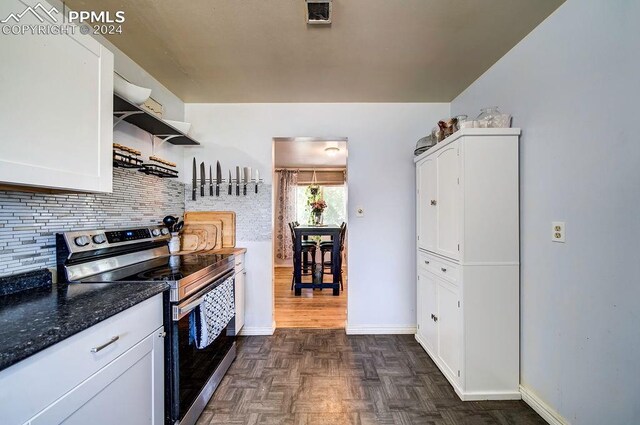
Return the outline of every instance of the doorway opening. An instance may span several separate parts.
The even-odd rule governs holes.
[[[345,329],[347,315],[348,269],[347,264],[348,238],[347,205],[348,200],[347,169],[348,148],[346,138],[328,138],[294,137],[292,138],[273,138],[274,226],[273,260],[274,316],[277,328],[306,328]]]

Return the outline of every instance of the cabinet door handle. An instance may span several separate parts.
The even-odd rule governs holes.
[[[446,272],[448,270],[446,268],[442,267],[441,270],[442,272]]]
[[[434,322],[437,322],[438,321],[438,317],[434,315],[433,318]]]
[[[99,346],[91,348],[91,350],[89,350],[93,353],[96,353],[102,350],[108,346],[119,340],[120,337],[118,336],[113,336],[109,341]]]
[[[434,206],[437,205],[437,201],[435,200],[431,200],[430,203],[430,205]]]
[[[430,265],[430,261],[426,260],[424,260],[424,263],[428,265],[429,263]]]

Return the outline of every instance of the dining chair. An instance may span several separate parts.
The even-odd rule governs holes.
[[[309,241],[301,241],[301,256],[302,267],[301,276],[313,276],[313,272],[314,266],[316,262],[316,258],[317,246],[315,242]],[[295,222],[289,223],[289,225],[294,251],[296,247]],[[305,254],[309,254],[309,252],[312,256],[312,263],[309,263],[302,258]],[[292,278],[291,290],[295,289],[294,288],[295,278],[295,273],[293,273]],[[311,270],[309,273],[309,268]],[[294,260],[295,262],[295,255]],[[295,263],[294,268],[295,270]]]
[[[333,273],[333,263],[331,254],[333,249],[333,240],[329,241],[324,241],[320,243],[321,261],[323,269],[329,269],[330,272]],[[344,246],[347,226],[345,221],[340,225],[339,242],[339,255],[342,256],[344,250]],[[342,267],[340,270],[340,282],[341,290],[343,290],[343,286]],[[328,261],[325,261],[325,252],[330,254]]]

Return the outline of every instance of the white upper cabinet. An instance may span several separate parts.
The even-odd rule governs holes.
[[[458,260],[459,256],[459,225],[460,195],[459,185],[460,165],[459,148],[458,143],[454,142],[420,162],[417,167],[418,205],[418,248]]]
[[[437,241],[436,252],[444,256],[455,259],[459,259],[459,234],[458,230],[459,198],[459,152],[458,143],[454,142],[437,153],[436,159],[437,163],[437,174],[436,183],[437,187],[436,200],[437,211],[436,228],[436,235]]]
[[[428,158],[417,168],[419,184],[418,197],[418,202],[422,210],[436,210],[436,161],[432,158]],[[418,243],[420,248],[430,251],[435,251],[436,247],[436,215],[425,212],[418,217]]]
[[[113,90],[113,54],[90,36],[81,35],[76,28],[76,35],[34,35],[29,33],[18,35],[0,35],[0,91],[2,98],[0,105],[0,130],[1,134],[0,165],[0,183],[89,192],[110,192],[112,188]],[[0,19],[23,12],[27,6],[19,0],[0,1]],[[48,25],[62,24],[62,13],[51,12],[58,22],[48,18],[41,24],[33,14],[27,13],[21,19],[19,24]],[[51,6],[41,2],[49,11]]]
[[[436,254],[463,264],[482,264],[487,263],[508,265],[519,264],[519,190],[518,167],[518,129],[503,129],[467,129],[459,131],[448,139],[416,158],[417,212],[417,241],[418,249]]]

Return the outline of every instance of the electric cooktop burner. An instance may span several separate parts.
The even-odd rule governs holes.
[[[215,267],[227,263],[232,254],[217,254],[196,253],[192,254],[176,255],[162,257],[103,273],[91,276],[82,280],[84,283],[97,282],[117,282],[180,281],[204,270],[212,266]]]
[[[163,268],[147,271],[139,273],[136,277],[136,280],[163,281],[175,281],[183,279],[185,277],[184,274],[179,271],[173,269]]]

